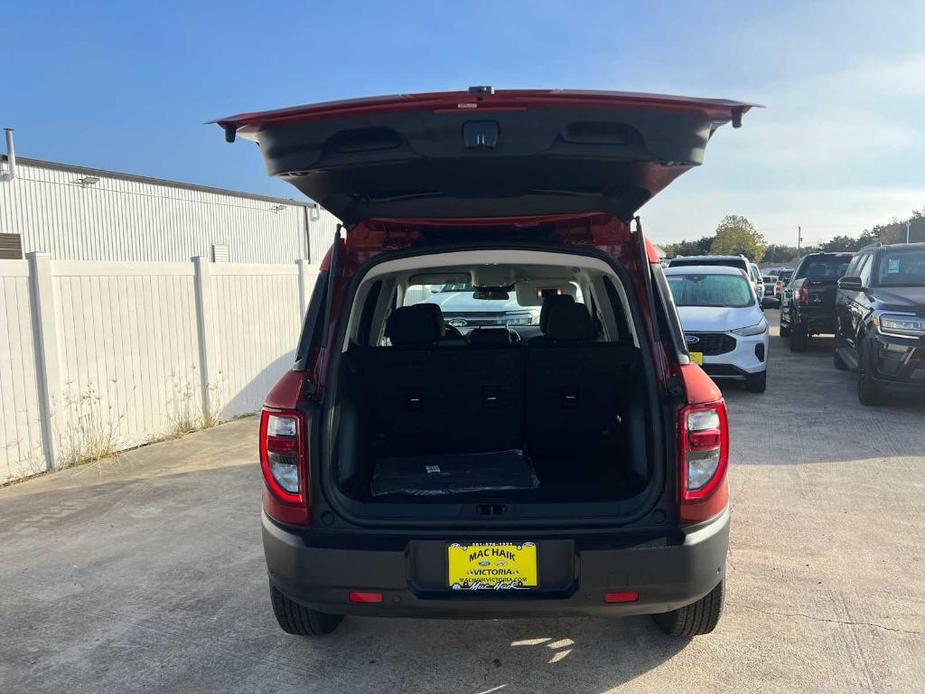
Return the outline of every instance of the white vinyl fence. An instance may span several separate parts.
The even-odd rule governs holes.
[[[271,386],[291,364],[302,321],[317,274],[317,267],[302,260],[283,265],[212,263],[197,257],[190,263],[134,263],[54,261],[44,254],[30,254],[28,260],[0,261],[0,483],[63,466],[258,410]]]

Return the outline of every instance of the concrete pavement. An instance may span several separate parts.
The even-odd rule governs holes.
[[[772,338],[768,393],[753,396],[737,386],[726,387],[733,430],[732,487],[734,511],[726,612],[715,634],[685,642],[664,638],[646,618],[479,621],[378,620],[349,617],[335,634],[323,640],[303,640],[280,632],[269,607],[258,524],[260,479],[256,463],[256,421],[252,418],[130,452],[102,464],[65,471],[0,490],[0,692],[200,691],[421,692],[663,692],[668,691],[795,692],[925,691],[925,406],[914,402],[870,410],[856,402],[852,375],[833,370],[829,340],[817,340],[808,354],[792,355],[777,337]]]

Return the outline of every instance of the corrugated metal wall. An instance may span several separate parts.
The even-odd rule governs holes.
[[[283,263],[306,257],[317,263],[329,247],[338,220],[323,209],[309,210],[305,205],[204,190],[130,176],[93,171],[98,183],[82,186],[76,181],[86,175],[83,171],[29,163],[20,159],[15,180],[0,183],[0,233],[19,233],[22,238],[23,252],[49,252],[54,260],[79,260],[184,262],[195,256],[211,257],[212,244],[228,245],[230,262],[259,263]]]

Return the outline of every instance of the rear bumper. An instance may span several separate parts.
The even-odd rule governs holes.
[[[460,537],[382,538],[369,534],[297,533],[277,525],[264,514],[262,523],[265,555],[271,584],[295,601],[320,612],[374,616],[456,618],[488,618],[524,616],[609,615],[655,614],[665,612],[694,602],[711,591],[724,576],[730,520],[729,508],[716,518],[686,531],[677,531],[675,539],[623,547],[618,536],[606,531],[564,539],[538,539],[541,590],[528,592],[452,592],[445,588],[445,544]],[[348,601],[349,591],[382,592],[383,602],[376,604],[355,604]],[[604,592],[638,591],[639,600],[629,603],[604,604]],[[556,573],[553,589],[543,588],[544,580]],[[554,557],[555,567],[545,564]]]
[[[836,319],[834,307],[804,307],[800,309],[794,320],[795,323],[801,325],[810,332],[830,334],[835,332],[836,328]]]

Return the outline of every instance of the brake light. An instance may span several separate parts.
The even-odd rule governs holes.
[[[679,436],[679,453],[680,520],[686,523],[703,521],[721,512],[728,502],[728,489],[726,481],[726,473],[728,465],[729,445],[728,421],[724,402],[720,400],[709,404],[687,406],[680,411],[678,424]]]
[[[307,447],[308,428],[306,419],[301,412],[264,409],[261,416],[259,440],[261,467],[265,483],[264,509],[269,516],[283,523],[307,525],[309,518]]]
[[[807,286],[803,284],[798,290],[798,301],[801,305],[805,305],[809,304],[809,290]]]

